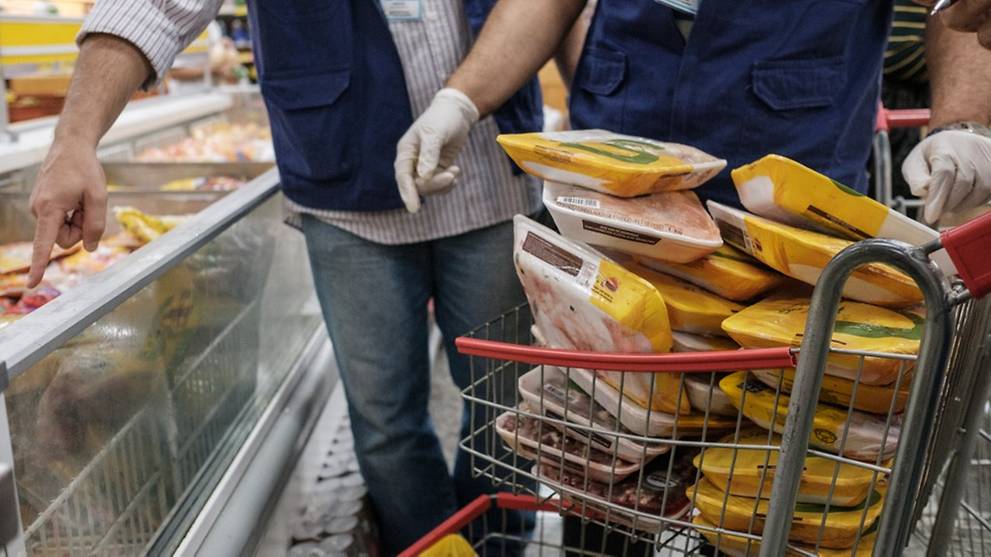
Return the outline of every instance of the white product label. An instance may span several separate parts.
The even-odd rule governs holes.
[[[556,199],[557,203],[595,209],[600,209],[601,204],[599,200],[572,196],[561,196]]]
[[[383,11],[387,19],[391,21],[417,21],[422,19],[422,0],[381,0]]]

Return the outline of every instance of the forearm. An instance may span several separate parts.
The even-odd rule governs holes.
[[[566,87],[571,87],[576,69],[582,52],[593,14],[596,2],[591,0],[584,9],[567,35],[555,56],[555,62],[559,73]]]
[[[558,49],[583,8],[586,0],[500,0],[491,13],[470,53],[446,84],[465,93],[474,103],[483,117],[499,107],[549,60]]]
[[[95,149],[100,140],[119,115],[134,92],[153,74],[151,66],[143,54],[127,41],[110,35],[91,34],[81,43],[79,55],[67,95],[65,105],[55,131],[56,142],[72,141]]]
[[[991,120],[991,52],[982,48],[974,34],[957,32],[946,28],[939,18],[930,18],[927,26],[926,41],[928,69],[932,94],[932,116],[930,126],[937,127],[956,122],[971,121],[986,123]]]

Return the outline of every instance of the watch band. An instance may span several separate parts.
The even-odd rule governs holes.
[[[991,128],[984,124],[977,122],[967,121],[969,122],[960,122],[946,125],[935,128],[929,131],[927,135],[933,135],[945,131],[964,131],[991,138]]]

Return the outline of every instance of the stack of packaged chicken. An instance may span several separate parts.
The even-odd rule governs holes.
[[[522,169],[545,179],[544,200],[561,234],[523,217],[516,217],[515,264],[533,313],[535,338],[548,347],[597,352],[649,353],[727,350],[781,346],[800,347],[812,286],[830,260],[853,241],[883,236],[921,245],[934,237],[935,232],[787,158],[771,155],[732,171],[744,211],[709,201],[707,213],[691,190],[719,172],[726,163],[690,147],[595,130],[502,136],[499,141]],[[740,415],[763,429],[752,429],[749,440],[764,435],[763,445],[774,445],[785,421],[794,369],[728,373],[633,373],[540,366],[519,381],[523,403],[517,414],[503,416],[501,432],[511,448],[543,462],[567,462],[573,472],[601,482],[620,481],[672,446],[668,443],[640,446],[625,437],[592,434],[595,429],[665,439],[705,437],[710,443],[735,426]],[[881,465],[893,455],[911,380],[910,360],[870,354],[914,355],[918,349],[924,315],[918,307],[922,295],[911,279],[888,265],[870,263],[857,270],[845,286],[832,346],[868,354],[831,352],[816,413],[811,446],[848,458]],[[880,500],[864,482],[862,468],[853,465],[841,467],[827,531],[820,547],[853,547],[880,512]],[[731,501],[750,506],[744,531],[761,531],[750,519],[766,504],[770,483],[756,483],[762,491],[728,490],[728,483],[707,474],[687,495],[726,506]],[[852,537],[846,522],[832,520],[838,509],[861,505],[870,509]],[[695,520],[720,523],[720,516],[702,511]],[[557,443],[556,454],[547,453],[550,442]],[[706,472],[701,454],[695,464]]]

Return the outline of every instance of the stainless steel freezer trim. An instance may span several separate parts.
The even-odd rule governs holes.
[[[0,535],[0,549],[6,557],[21,557],[26,555],[26,547],[20,520],[20,511],[17,496],[16,482],[14,482],[13,459],[13,453],[4,396],[0,395],[0,476],[3,476],[3,467],[8,467],[12,491],[8,494],[3,494],[0,488],[0,522],[4,521],[2,516],[9,512],[8,505],[12,505],[13,511],[9,516],[13,516],[14,526],[17,533],[13,539],[9,540],[1,539],[5,536]],[[0,525],[0,531],[5,529]],[[4,478],[0,477],[0,483]]]
[[[256,499],[261,498],[267,501],[272,496],[260,484],[265,482],[250,482],[248,486],[243,481],[263,447],[273,442],[271,435],[278,422],[288,420],[301,413],[304,419],[296,422],[296,427],[288,427],[278,433],[282,438],[278,447],[286,462],[298,456],[297,451],[286,451],[284,445],[292,446],[300,436],[307,437],[331,393],[326,386],[335,375],[329,372],[335,365],[332,348],[325,328],[322,324],[311,338],[287,380],[282,385],[213,492],[203,507],[173,555],[184,556],[199,555],[214,536],[220,536],[224,541],[221,546],[226,547],[231,555],[240,555],[244,547],[231,541],[239,538],[247,541],[257,528],[264,508],[248,509],[230,505],[232,498],[240,488],[247,488]],[[238,516],[252,515],[256,518],[237,521],[243,529],[238,536],[217,526],[225,511],[234,510]],[[270,478],[269,487],[275,487],[284,482],[284,470],[273,473],[266,467],[266,477]],[[211,552],[205,554],[215,557],[220,554]],[[304,384],[306,377],[311,379]]]
[[[113,267],[112,271],[88,277],[70,292],[53,300],[26,317],[0,331],[0,364],[6,364],[9,380],[17,376],[47,355],[182,261],[272,196],[279,190],[278,170],[272,169],[204,209],[189,220],[160,238],[136,251]]]

